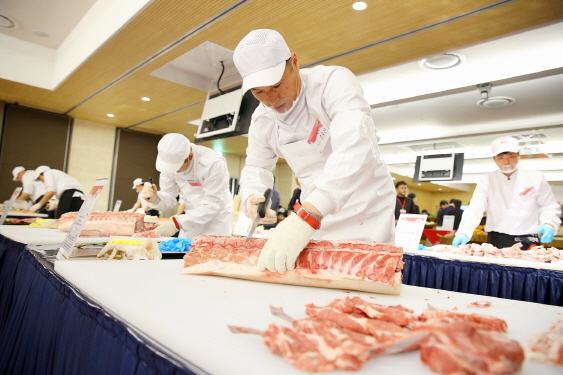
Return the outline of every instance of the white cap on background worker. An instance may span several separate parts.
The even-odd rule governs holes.
[[[171,133],[164,136],[158,143],[158,155],[156,161],[156,168],[159,172],[166,173],[176,173],[181,168],[185,161],[189,157],[191,150],[191,143],[188,138],[181,134],[175,133]]]
[[[36,168],[34,172],[35,174],[35,178],[33,179],[38,179],[41,174],[50,169],[52,169],[48,166],[40,166]]]
[[[142,179],[143,178],[137,178],[133,181],[133,185],[132,189],[136,189],[137,186],[145,184],[144,183]]]
[[[494,140],[491,145],[493,154],[493,156],[506,152],[510,152],[519,153],[519,144],[517,139],[513,137],[508,137],[500,137]]]
[[[26,170],[24,167],[20,166],[16,167],[15,167],[12,172],[13,176],[13,181],[19,181],[19,179],[18,178],[20,173]]]

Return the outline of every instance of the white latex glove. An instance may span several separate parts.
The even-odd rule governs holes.
[[[247,201],[247,205],[248,217],[253,220],[254,220],[257,214],[259,204],[265,201],[264,195],[260,194],[251,195]],[[277,213],[269,208],[266,209],[266,213],[265,217],[260,219],[259,224],[275,224],[277,221]]]
[[[157,188],[155,184],[150,185],[150,182],[145,182],[143,188],[141,192],[142,193],[142,197],[147,201],[154,204],[157,200]]]
[[[132,213],[135,211],[133,209],[129,209],[124,212]]]
[[[107,243],[97,256],[97,257],[108,256],[109,260],[113,259],[118,254],[122,256],[122,260],[148,260],[149,258],[146,249],[142,246],[111,243]]]
[[[303,220],[297,214],[293,213],[279,224],[269,238],[260,255],[258,262],[258,267],[261,272],[267,269],[272,272],[278,272],[282,274],[287,270],[294,270],[296,259],[311,239],[315,231],[312,227]]]
[[[34,213],[40,210],[38,209],[41,209],[42,205],[39,203],[37,203],[33,205],[29,210],[30,212],[34,212]]]
[[[170,237],[179,231],[179,229],[177,229],[175,224],[173,220],[169,220],[171,221],[165,221],[157,225],[155,229],[159,231],[161,237]]]

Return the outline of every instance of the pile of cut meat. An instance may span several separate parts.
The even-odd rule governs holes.
[[[274,283],[354,290],[388,294],[400,294],[400,286],[402,282],[403,254],[402,248],[389,245],[356,241],[352,242],[330,241],[311,241],[300,254],[296,262],[295,269],[281,274],[265,271],[261,273],[256,265],[260,252],[267,240],[263,239],[252,239],[247,243],[244,237],[198,236],[193,238],[190,252],[184,256],[184,267],[183,274],[195,274],[214,275]]]
[[[473,243],[457,247],[450,245],[438,245],[426,248],[427,251],[444,252],[455,254],[475,256],[501,258],[519,259],[536,262],[552,263],[559,262],[563,262],[563,251],[553,247],[548,249],[539,246],[525,251],[521,250],[522,244],[518,243],[508,248],[499,249],[488,243],[478,244]]]
[[[144,214],[121,212],[92,212],[80,235],[86,237],[103,237],[111,235],[129,236],[136,237],[149,237],[156,238],[160,237],[159,233],[155,228],[155,224],[144,223]],[[77,212],[69,212],[61,216],[58,223],[58,229],[64,232],[68,232],[77,215]]]
[[[22,219],[14,218],[8,218],[6,219],[5,220],[5,224],[18,225],[28,225],[32,223],[36,222],[36,218],[26,218]]]
[[[292,323],[292,328],[271,323],[266,331],[230,326],[231,333],[259,333],[273,354],[279,355],[296,368],[311,372],[327,372],[336,369],[351,371],[360,370],[366,361],[377,356],[416,350],[421,350],[421,361],[439,374],[510,374],[520,370],[525,355],[519,343],[503,334],[507,329],[506,321],[494,317],[476,314],[465,314],[431,308],[418,316],[404,306],[386,306],[367,302],[359,297],[334,300],[324,307],[318,307],[312,304],[305,306],[308,319],[294,320],[278,308],[271,307],[272,314]]]
[[[558,320],[554,323],[552,325],[549,332],[544,332],[531,334],[528,338],[526,348],[525,346],[527,357],[540,361],[550,363],[556,365],[563,366],[563,316],[560,316]]]

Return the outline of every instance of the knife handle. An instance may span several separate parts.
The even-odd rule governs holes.
[[[258,215],[261,217],[259,218],[264,218],[266,215],[266,210],[268,207],[270,199],[272,193],[272,189],[268,188],[264,193],[265,201],[259,204],[258,209]]]

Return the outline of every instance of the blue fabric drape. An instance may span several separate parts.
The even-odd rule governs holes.
[[[92,306],[75,294],[71,288],[46,268],[21,244],[0,235],[0,374],[136,374],[140,375],[163,374],[193,374],[193,372],[176,365],[169,360],[157,354],[127,331],[124,324],[108,316],[100,309]]]
[[[483,295],[518,300],[563,306],[563,272],[522,267],[514,267],[483,263],[441,259],[432,257],[404,254],[403,284],[440,289],[451,291]]]

